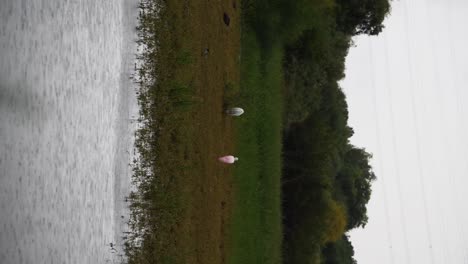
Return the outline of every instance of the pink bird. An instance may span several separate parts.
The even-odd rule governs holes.
[[[220,157],[217,159],[221,162],[229,164],[233,164],[234,162],[238,160],[238,158],[231,155],[227,155],[227,156]]]

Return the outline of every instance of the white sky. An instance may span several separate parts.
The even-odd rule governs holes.
[[[386,19],[384,32],[377,37],[361,37],[354,39],[357,47],[351,48],[347,61],[346,77],[341,84],[347,96],[350,115],[349,123],[354,129],[353,144],[365,148],[374,155],[372,164],[378,180],[374,183],[372,197],[368,207],[369,222],[366,228],[352,231],[351,237],[355,250],[355,256],[359,264],[412,263],[438,263],[449,264],[468,263],[468,203],[468,159],[468,0],[402,0],[392,2],[392,14]]]

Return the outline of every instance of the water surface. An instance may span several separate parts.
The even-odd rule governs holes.
[[[0,263],[103,263],[116,261],[121,251],[115,252],[109,248],[109,243],[121,243],[119,236],[126,217],[123,196],[128,187],[128,167],[132,125],[128,122],[135,108],[133,87],[128,78],[132,63],[133,44],[136,5],[134,0],[107,1],[3,0],[0,4],[0,237]]]

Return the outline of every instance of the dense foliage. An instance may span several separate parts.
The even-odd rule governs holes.
[[[325,246],[322,251],[324,258],[323,264],[356,264],[357,262],[350,256],[354,256],[354,250],[347,236],[343,234],[343,237],[339,240],[334,243],[330,243]]]
[[[279,47],[283,51],[284,99],[283,163],[282,190],[284,235],[283,248],[283,262],[288,263],[355,263],[353,247],[345,234],[349,229],[366,226],[367,220],[366,206],[370,198],[371,184],[375,177],[369,164],[371,155],[361,148],[353,146],[349,141],[354,131],[347,124],[348,114],[345,96],[337,82],[344,77],[345,59],[352,41],[352,37],[359,34],[377,35],[384,27],[382,23],[390,8],[389,0],[300,0],[296,1],[282,0],[245,0],[243,4],[244,17],[255,31],[265,53]]]

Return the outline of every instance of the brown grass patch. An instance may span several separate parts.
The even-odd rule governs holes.
[[[227,225],[230,218],[232,203],[232,167],[218,163],[217,156],[233,153],[233,120],[223,114],[225,90],[239,85],[240,20],[239,3],[204,0],[190,1],[179,0],[166,2],[152,25],[148,19],[146,29],[155,30],[158,43],[157,52],[146,58],[152,64],[146,63],[152,76],[156,76],[157,82],[140,95],[140,103],[147,105],[149,110],[141,116],[149,122],[146,128],[151,136],[141,136],[139,149],[151,172],[146,185],[140,185],[138,197],[133,203],[133,219],[137,219],[134,228],[145,230],[141,247],[130,243],[126,250],[131,263],[224,263],[228,255]],[[223,13],[229,14],[230,20],[229,27],[223,22]],[[140,199],[147,199],[149,204],[143,203]]]

